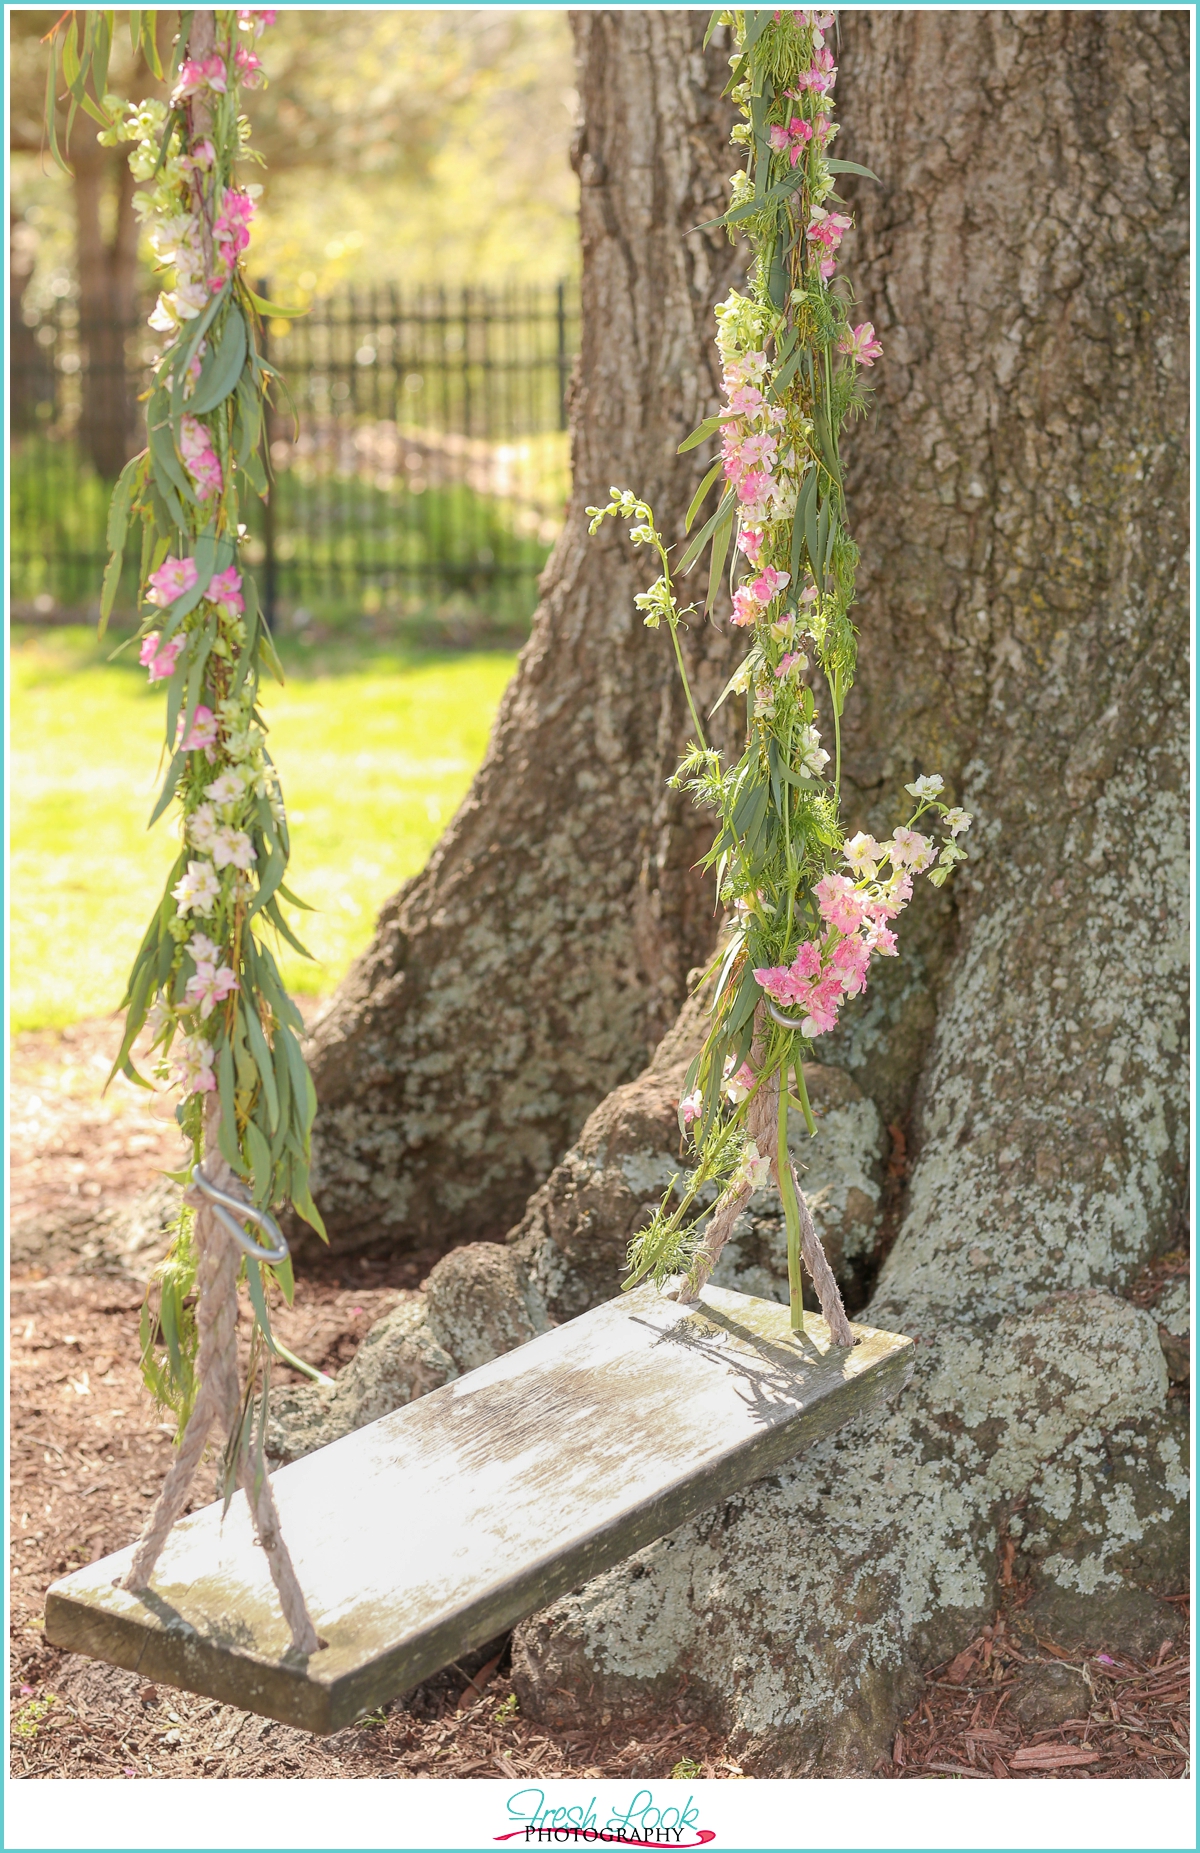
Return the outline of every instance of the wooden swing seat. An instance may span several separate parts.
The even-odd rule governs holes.
[[[401,1694],[440,1669],[897,1394],[912,1374],[913,1345],[909,1338],[856,1326],[854,1350],[832,1350],[824,1320],[807,1314],[804,1335],[791,1335],[785,1306],[706,1286],[698,1306],[680,1306],[646,1284],[530,1342],[271,1476],[283,1531],[323,1647],[307,1658],[294,1652],[241,1491],[224,1517],[217,1503],[180,1520],[164,1546],[149,1590],[139,1597],[114,1586],[130,1565],[132,1546],[61,1579],[47,1593],[44,1636],[53,1644],[320,1734],[334,1731]]]

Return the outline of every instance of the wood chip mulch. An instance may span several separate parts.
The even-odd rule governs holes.
[[[88,1184],[100,1180],[105,1207],[118,1215],[159,1164],[177,1162],[171,1132],[148,1118],[143,1097],[99,1096],[118,1028],[108,1022],[16,1039],[12,1076],[20,1123],[12,1157],[14,1193],[22,1211],[69,1235],[28,1256],[9,1296],[12,1395],[11,1774],[25,1779],[178,1777],[357,1778],[740,1778],[744,1771],[722,1738],[666,1709],[637,1724],[600,1717],[588,1729],[552,1730],[520,1717],[503,1642],[465,1661],[372,1718],[324,1739],[50,1648],[41,1631],[45,1590],[64,1571],[122,1547],[136,1537],[171,1457],[171,1430],[143,1389],[135,1360],[142,1285],[79,1220]],[[1182,1777],[1188,1769],[1187,1599],[1175,1600],[1179,1624],[1146,1665],[1111,1655],[1078,1656],[1020,1630],[1020,1609],[1029,1592],[1007,1587],[995,1622],[948,1666],[930,1669],[924,1696],[875,1770],[877,1778],[939,1780]],[[295,1307],[278,1321],[283,1340],[314,1364],[335,1373],[374,1319],[416,1286],[415,1265],[333,1258],[299,1279]],[[1006,1709],[1017,1675],[1037,1658],[1077,1666],[1092,1694],[1084,1714],[1048,1731],[1025,1733]]]
[[[1148,1664],[1115,1653],[1073,1653],[1045,1639],[1032,1640],[1019,1629],[1019,1603],[1005,1604],[989,1627],[948,1665],[930,1670],[923,1699],[896,1733],[889,1757],[883,1758],[874,1773],[889,1779],[1095,1779],[1182,1778],[1189,1773],[1190,1668],[1187,1597],[1169,1598],[1179,1622]],[[1027,1733],[1008,1709],[1008,1701],[1023,1669],[1040,1661],[1075,1667],[1091,1691],[1085,1714],[1067,1719],[1054,1729]]]

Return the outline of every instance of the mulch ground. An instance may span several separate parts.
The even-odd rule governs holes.
[[[1176,1598],[1178,1623],[1149,1664],[1113,1654],[1082,1655],[1020,1633],[1020,1607],[999,1610],[994,1623],[948,1666],[931,1670],[922,1702],[895,1735],[890,1757],[883,1760],[875,1773],[892,1779],[1181,1778],[1188,1773],[1190,1667],[1187,1598]],[[1048,1661],[1078,1669],[1091,1692],[1088,1705],[1053,1729],[1027,1732],[1007,1709],[1025,1668]]]
[[[137,1367],[137,1327],[145,1286],[112,1232],[157,1168],[179,1166],[179,1142],[173,1127],[150,1118],[145,1096],[120,1082],[100,1098],[118,1027],[107,1021],[16,1037],[12,1071],[12,1213],[23,1232],[10,1293],[11,1459],[13,1513],[11,1773],[28,1779],[176,1777],[615,1778],[739,1778],[744,1772],[722,1738],[666,1710],[638,1723],[601,1718],[585,1729],[553,1731],[521,1717],[507,1674],[507,1644],[499,1641],[354,1727],[322,1739],[52,1648],[42,1634],[45,1589],[59,1574],[126,1545],[137,1535],[170,1461],[172,1429],[144,1391]],[[1150,1664],[1073,1657],[1051,1642],[1034,1642],[1019,1627],[1022,1590],[1012,1589],[993,1625],[948,1668],[932,1668],[925,1695],[876,1769],[879,1778],[944,1780],[1181,1776],[1187,1759],[1187,1611],[1181,1598],[1178,1627]],[[346,1363],[371,1323],[417,1285],[429,1261],[380,1262],[331,1258],[298,1279],[295,1306],[279,1319],[280,1335],[296,1352],[332,1374]],[[1022,1668],[1040,1658],[1079,1665],[1090,1685],[1087,1713],[1049,1732],[1026,1734],[1005,1709]]]

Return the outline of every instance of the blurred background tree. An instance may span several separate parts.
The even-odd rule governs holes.
[[[265,157],[264,194],[254,234],[256,265],[293,301],[348,283],[552,280],[576,271],[578,184],[567,159],[577,106],[567,15],[554,11],[323,10],[281,12],[269,38],[269,84],[248,99],[256,146]],[[40,41],[59,15],[35,9],[12,15],[11,103],[13,290],[42,300],[78,287],[89,299],[130,302],[139,282],[136,228],[124,151],[100,148],[94,123],[80,113],[70,142],[74,179],[61,174],[44,148],[41,124],[47,51]],[[111,78],[115,93],[154,89],[149,72],[133,70],[124,14],[118,14]],[[164,51],[174,14],[162,14]]]

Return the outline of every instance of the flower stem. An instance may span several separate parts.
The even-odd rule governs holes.
[[[672,617],[670,624],[671,636],[689,710],[700,747],[707,752],[707,742],[695,706],[677,633],[677,621]]]
[[[815,1138],[817,1130],[808,1095],[804,1078],[802,1062],[798,1057],[793,1064],[797,1095],[809,1135]]]

